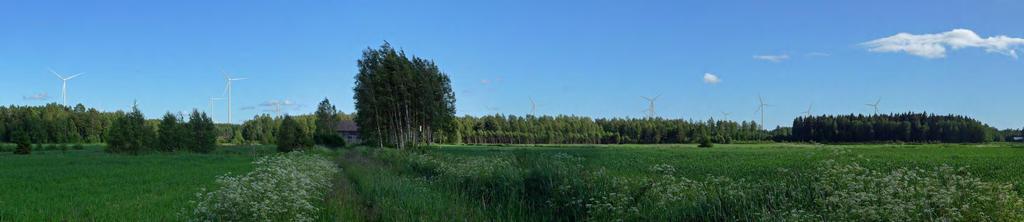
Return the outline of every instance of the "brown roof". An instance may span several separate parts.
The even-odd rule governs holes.
[[[335,128],[340,132],[357,132],[359,128],[357,124],[353,121],[349,120],[342,120],[344,121],[340,121],[337,123]]]

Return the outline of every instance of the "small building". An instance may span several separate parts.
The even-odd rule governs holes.
[[[1020,136],[1016,136],[1012,138],[1014,140],[1012,141],[1020,142],[1024,142],[1024,137]]]
[[[343,120],[338,122],[335,128],[338,134],[344,139],[346,143],[351,144],[358,144],[362,142],[359,132],[359,127],[354,121],[350,120]]]

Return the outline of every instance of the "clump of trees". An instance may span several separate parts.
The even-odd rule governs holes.
[[[132,111],[117,118],[112,125],[110,131],[110,135],[108,139],[108,152],[119,153],[137,154],[149,147],[155,138],[155,130],[147,126],[145,118],[137,106],[133,106]]]
[[[829,115],[809,117],[800,117],[794,120],[792,131],[792,139],[796,141],[835,142],[869,142],[892,141],[917,142],[979,143],[993,141],[996,133],[995,129],[969,117],[954,115],[935,115],[924,113],[904,113],[902,114],[880,115],[841,115],[835,116]]]
[[[386,43],[376,49],[369,48],[363,51],[363,57],[357,61],[359,70],[357,75],[354,89],[355,107],[358,114],[354,120],[360,127],[360,135],[371,144],[375,143],[379,146],[393,146],[401,149],[434,142],[436,132],[442,132],[450,128],[455,112],[455,97],[450,85],[450,79],[432,61],[414,56],[410,57],[403,51],[396,50]]]
[[[283,119],[277,137],[277,150],[280,152],[289,152],[304,149],[312,146],[313,142],[307,130],[298,123],[295,119],[287,115]]]
[[[187,141],[189,132],[184,124],[181,116],[167,112],[164,116],[159,125],[156,148],[161,151],[170,152],[187,149],[189,141]]]
[[[136,154],[153,150],[166,152],[187,151],[202,153],[209,153],[216,149],[217,131],[211,118],[204,113],[194,110],[189,116],[188,122],[184,122],[181,116],[170,113],[166,114],[155,128],[146,124],[143,115],[138,109],[133,107],[133,111],[117,119],[111,130],[111,137],[108,143],[108,152]]]
[[[325,98],[318,106],[318,108],[314,115],[316,118],[316,127],[314,135],[315,143],[321,145],[332,148],[336,148],[345,146],[345,141],[338,133],[336,128],[339,121],[338,117],[338,113],[335,107],[331,104],[329,100]]]
[[[186,127],[188,134],[184,134],[189,137],[181,139],[188,142],[189,142],[189,150],[194,152],[203,153],[209,153],[215,150],[217,142],[217,131],[214,123],[211,117],[210,117],[205,113],[194,109],[190,116],[189,122],[186,125]]]

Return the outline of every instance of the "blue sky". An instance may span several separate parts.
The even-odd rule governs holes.
[[[168,1],[164,2],[118,1],[2,1],[0,9],[0,104],[40,104],[60,101],[60,81],[46,70],[51,67],[61,73],[87,73],[69,82],[69,103],[82,103],[105,110],[125,109],[136,99],[148,117],[195,108],[207,109],[208,97],[221,97],[225,86],[221,70],[251,79],[235,82],[233,108],[236,123],[273,108],[260,105],[274,100],[295,102],[283,109],[292,114],[313,112],[315,104],[326,96],[344,112],[352,112],[352,89],[357,60],[365,48],[378,46],[385,40],[418,56],[434,59],[453,79],[459,115],[525,114],[530,112],[529,97],[536,99],[538,114],[572,114],[599,117],[640,117],[647,104],[640,96],[663,95],[656,105],[659,116],[691,119],[722,118],[722,112],[731,112],[731,120],[754,120],[758,93],[772,106],[767,108],[767,125],[787,125],[813,102],[813,113],[872,113],[865,104],[881,98],[881,112],[921,111],[969,115],[999,128],[1024,127],[1023,105],[1016,100],[1022,91],[1024,61],[1012,55],[1024,49],[1017,40],[1024,37],[1024,29],[1020,29],[1024,2],[1001,1],[851,1],[839,3],[820,1],[460,1]],[[219,100],[213,113],[218,122],[226,121],[226,103]],[[704,81],[705,72],[719,77],[715,85]],[[49,99],[32,98],[45,92]]]

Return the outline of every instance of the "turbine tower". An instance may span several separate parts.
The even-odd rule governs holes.
[[[209,101],[209,108],[208,110],[210,118],[213,119],[214,106],[214,102],[218,100],[222,100],[225,98],[215,97],[210,97],[208,103]]]
[[[756,113],[760,113],[761,117],[761,121],[760,123],[763,130],[765,126],[764,120],[766,118],[764,117],[765,113],[765,107],[769,107],[771,105],[765,103],[762,96],[760,95],[758,95],[758,100],[759,104],[757,110],[755,111],[755,115]]]
[[[536,104],[533,98],[531,97],[529,97],[530,102],[531,106],[530,116],[535,116],[536,106]]]
[[[879,98],[875,103],[871,104],[865,104],[865,105],[873,108],[875,116],[876,115],[878,115],[879,106],[881,98]]]
[[[648,109],[645,110],[648,118],[652,118],[656,117],[655,104],[656,100],[662,95],[658,95],[658,96],[651,98],[643,96],[640,97],[648,101],[649,103]]]
[[[813,103],[811,103],[806,111],[801,113],[802,114],[803,114],[809,117],[812,116],[812,111]]]
[[[80,73],[67,77],[65,77],[59,74],[51,68],[50,71],[52,73],[62,80],[62,91],[61,89],[62,104],[67,107],[67,100],[66,102],[67,96],[67,81],[84,74],[85,73]]]
[[[228,120],[228,124],[234,123],[232,121],[232,82],[235,81],[244,80],[249,78],[232,78],[228,73],[224,72],[223,74],[227,83],[226,84],[225,93],[226,91],[227,96],[228,104],[227,102],[228,112]]]

